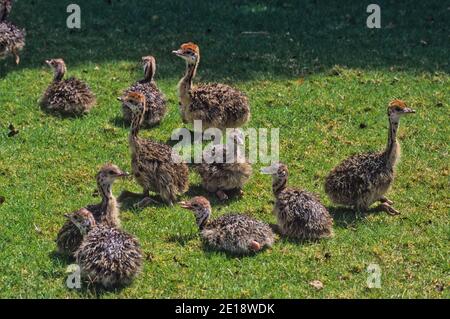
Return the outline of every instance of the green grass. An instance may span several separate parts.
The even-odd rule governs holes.
[[[19,1],[10,19],[27,29],[27,45],[22,55],[22,62],[17,68],[11,59],[0,61],[0,195],[6,199],[0,206],[0,297],[75,298],[93,297],[116,298],[229,298],[395,298],[424,297],[449,299],[449,146],[449,9],[442,1],[411,1],[404,5],[395,1],[378,1],[382,10],[382,29],[370,30],[365,27],[366,4],[336,4],[332,1],[267,1],[191,1],[111,1],[76,1],[82,7],[82,29],[73,31],[65,27],[67,1]],[[280,127],[280,158],[290,166],[290,184],[318,193],[335,217],[335,238],[315,243],[299,244],[279,239],[272,249],[252,257],[235,258],[202,249],[193,216],[178,207],[150,207],[137,212],[126,207],[122,212],[123,228],[138,237],[148,258],[142,273],[132,285],[120,291],[98,293],[70,290],[65,287],[67,261],[55,255],[54,237],[64,221],[63,214],[98,201],[92,194],[95,188],[94,174],[102,164],[110,161],[129,171],[130,159],[127,142],[128,129],[120,123],[120,106],[115,98],[142,74],[137,62],[142,55],[153,54],[158,61],[157,82],[169,99],[169,113],[161,125],[141,134],[162,141],[167,141],[172,130],[182,126],[177,104],[176,84],[184,69],[183,63],[169,53],[181,43],[193,40],[201,46],[202,58],[197,80],[227,82],[246,92],[251,102],[252,118],[249,127]],[[396,180],[389,194],[402,214],[396,218],[383,213],[356,218],[353,213],[333,207],[323,190],[323,181],[328,171],[350,154],[384,148],[387,132],[386,105],[394,97],[406,100],[418,113],[402,120],[400,131],[402,156]],[[46,58],[64,57],[68,66],[68,73],[86,80],[97,94],[98,106],[85,118],[61,119],[42,112],[37,102],[51,80],[51,71],[42,63]],[[270,178],[258,174],[258,163],[242,199],[220,204],[213,200],[215,216],[231,211],[247,212],[262,220],[274,223]],[[379,264],[382,271],[382,289],[368,289],[366,268],[371,263]],[[197,175],[191,173],[191,192],[181,199],[202,193]],[[114,188],[116,195],[123,189],[140,190],[132,180],[117,183]],[[12,124],[20,131],[15,137],[8,137],[8,124]],[[313,280],[323,281],[324,289],[316,290],[308,284]],[[265,31],[265,34],[245,35],[242,31]]]

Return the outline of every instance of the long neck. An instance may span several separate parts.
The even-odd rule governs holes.
[[[102,215],[102,219],[104,219],[112,226],[120,226],[119,214],[119,210],[117,201],[112,192],[112,185],[109,183],[103,183],[98,182],[98,186],[100,193],[102,197],[101,207]]]
[[[211,213],[210,209],[206,208],[205,208],[201,210],[203,211],[198,212],[195,214],[196,220],[196,222],[199,228],[199,230],[203,230],[206,225],[207,225],[208,219]]]
[[[113,197],[111,184],[109,183],[103,183],[99,181],[97,181],[98,190],[102,199],[101,206],[102,204],[102,210],[104,209],[108,206],[109,200]]]
[[[65,74],[66,70],[66,67],[63,65],[62,64],[58,64],[55,69],[54,74],[53,82],[60,82],[63,78]]]
[[[387,145],[386,147],[385,154],[387,161],[388,166],[392,167],[395,166],[397,160],[399,156],[400,148],[400,147],[396,139],[399,125],[399,119],[397,118],[393,118],[389,117],[389,131]]]
[[[8,16],[12,6],[9,0],[5,0],[7,1],[3,1],[3,3],[0,3],[0,22],[2,22],[6,20]]]
[[[153,63],[149,62],[145,64],[144,69],[144,82],[150,82],[152,81],[155,74],[155,66]]]
[[[226,163],[241,163],[246,160],[245,159],[242,153],[241,145],[239,145],[234,139],[229,141],[228,140],[226,147]]]
[[[273,192],[275,196],[276,196],[281,192],[287,187],[287,177],[281,178],[277,177],[279,176],[275,176],[273,177],[272,186]]]
[[[129,140],[130,146],[134,149],[135,145],[136,147],[136,142],[138,138],[138,134],[140,129],[141,124],[143,120],[144,112],[140,112],[138,113],[134,113],[132,114],[131,127],[129,136]]]
[[[8,11],[6,7],[1,7],[0,10],[0,22],[2,22],[6,20],[8,15]]]
[[[192,86],[193,79],[195,76],[199,61],[199,57],[196,62],[193,64],[187,63],[186,66],[186,71],[184,77],[180,80],[179,85],[179,91],[180,101],[183,106],[189,105],[191,100],[190,99],[190,93]]]

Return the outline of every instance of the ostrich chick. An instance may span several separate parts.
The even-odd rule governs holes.
[[[75,253],[76,261],[80,268],[82,277],[91,283],[96,284],[101,284],[106,288],[110,288],[129,284],[141,269],[142,263],[142,255],[139,243],[136,238],[125,232],[116,228],[105,225],[98,225],[93,217],[91,212],[85,209],[82,209],[69,217],[71,221],[78,228],[83,237],[83,241]]]
[[[170,146],[152,141],[152,140],[140,138],[138,134],[146,109],[146,100],[142,93],[132,92],[122,99],[124,105],[130,109],[132,116],[131,127],[129,137],[129,142],[131,153],[131,160],[132,172],[138,184],[142,186],[144,198],[136,206],[143,207],[154,201],[149,196],[149,191],[156,191],[166,203],[172,205],[178,195],[187,191],[188,187],[188,167]],[[124,192],[123,195],[131,195],[131,192]]]
[[[116,179],[128,176],[128,174],[119,169],[116,165],[110,164],[106,164],[101,168],[96,177],[99,194],[101,195],[102,199],[101,203],[93,205],[88,205],[85,209],[90,211],[97,223],[104,224],[115,227],[120,227],[119,212],[119,206],[112,192],[112,185]],[[59,253],[72,256],[81,243],[82,239],[82,235],[79,230],[70,220],[70,215],[65,216],[69,218],[59,231],[56,241]]]
[[[13,0],[0,0],[0,22],[6,20],[12,9],[12,4]]]
[[[78,79],[73,77],[63,80],[66,70],[65,62],[61,59],[52,59],[45,62],[54,70],[54,77],[52,82],[44,93],[44,94],[41,100],[41,106],[50,111],[65,115],[78,116],[89,112],[96,102],[96,99],[92,91],[86,83]]]
[[[244,145],[244,136],[242,131],[238,129],[232,129],[228,135],[227,144],[214,145],[203,152],[203,163],[197,166],[197,170],[202,178],[202,186],[209,192],[217,193],[216,194],[220,200],[226,200],[228,196],[225,191],[237,189],[242,193],[242,187],[250,178],[252,171],[251,165],[242,153],[241,147]]]
[[[390,187],[394,179],[395,167],[400,155],[400,146],[396,139],[400,118],[404,115],[415,113],[415,111],[410,108],[401,100],[394,100],[389,103],[387,113],[389,120],[389,130],[387,146],[383,152],[373,152],[355,155],[349,157],[331,171],[327,177],[325,183],[325,191],[334,203],[351,207],[359,211],[366,211],[371,204],[377,201],[382,203],[377,207],[392,215],[400,214],[392,206],[393,202],[384,196]]]
[[[276,201],[274,207],[274,212],[277,218],[279,228],[282,235],[300,240],[315,240],[333,236],[333,220],[327,210],[315,196],[306,191],[287,187],[288,177],[288,169],[286,165],[281,163],[276,163],[261,169],[261,173],[272,175],[272,188]]]
[[[124,92],[124,94],[121,99],[131,92],[137,92],[141,93],[145,96],[147,109],[144,116],[143,125],[149,127],[156,125],[162,120],[166,112],[166,99],[163,93],[159,89],[154,79],[156,68],[156,62],[154,56],[146,56],[141,58],[144,68],[144,79],[137,82]],[[131,110],[123,104],[122,108],[124,119],[127,123],[131,122]]]
[[[194,212],[197,224],[199,228],[203,241],[209,246],[218,250],[223,250],[235,254],[245,254],[254,253],[260,251],[266,246],[271,247],[274,241],[274,235],[269,225],[245,215],[237,214],[227,214],[211,221],[208,220],[211,214],[211,207],[209,201],[203,197],[199,196],[193,198],[189,201],[184,201],[180,202],[181,207],[188,209]]]
[[[184,123],[193,123],[194,120],[201,120],[203,129],[214,127],[223,130],[227,128],[235,128],[243,126],[250,119],[250,110],[247,97],[241,92],[227,85],[218,83],[204,84],[193,87],[192,81],[195,76],[200,59],[200,51],[198,46],[193,43],[186,43],[181,45],[180,49],[172,52],[176,55],[182,58],[186,61],[186,73],[179,83],[179,95],[181,116]]]
[[[15,63],[19,64],[20,60],[19,53],[25,45],[25,30],[19,28],[10,22],[6,20],[12,8],[12,0],[0,0],[0,59],[6,58],[8,55],[12,54],[15,58]]]

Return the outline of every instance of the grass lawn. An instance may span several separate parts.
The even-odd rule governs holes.
[[[377,1],[381,8],[382,29],[366,29],[366,3],[338,4],[333,1],[180,1],[75,1],[81,6],[82,27],[79,31],[66,29],[66,6],[72,2],[59,0],[17,2],[10,19],[27,30],[27,43],[20,66],[14,66],[12,58],[0,61],[0,194],[5,200],[0,206],[0,297],[103,298],[403,298],[449,298],[449,132],[450,70],[449,61],[450,7],[442,1]],[[124,229],[137,236],[147,257],[142,274],[128,287],[119,291],[103,292],[69,290],[65,285],[67,261],[54,253],[56,235],[64,220],[63,214],[98,201],[93,195],[96,186],[94,176],[103,163],[110,161],[130,171],[130,159],[127,140],[128,128],[121,122],[121,108],[115,97],[143,74],[138,62],[141,56],[151,54],[158,60],[157,82],[169,100],[169,112],[162,124],[140,135],[167,142],[172,130],[183,126],[178,110],[176,85],[184,70],[184,62],[170,53],[182,43],[192,40],[200,45],[202,57],[196,81],[217,81],[229,83],[247,93],[251,103],[252,117],[248,127],[280,128],[280,156],[290,169],[290,184],[319,194],[335,219],[335,238],[321,242],[301,244],[279,239],[273,248],[255,256],[236,258],[223,253],[203,250],[193,215],[179,207],[156,206],[136,211],[125,205],[122,215]],[[404,98],[418,113],[402,120],[400,130],[402,157],[395,182],[389,194],[402,214],[395,217],[379,212],[360,218],[350,211],[334,207],[324,193],[323,182],[328,172],[349,154],[384,148],[387,138],[386,106],[392,98]],[[69,75],[78,76],[90,84],[97,96],[98,104],[89,115],[77,119],[58,118],[41,111],[37,102],[53,76],[44,59],[65,58]],[[219,203],[211,196],[215,216],[232,211],[246,212],[267,222],[274,223],[270,177],[258,174],[261,164],[256,164],[243,198]],[[377,263],[382,271],[381,289],[367,289],[367,265]],[[180,199],[203,194],[197,174],[191,173],[191,190]],[[132,180],[115,183],[114,192],[118,195],[122,189],[141,190]],[[319,279],[325,287],[318,291],[308,283]],[[10,123],[20,132],[14,136],[8,137]]]

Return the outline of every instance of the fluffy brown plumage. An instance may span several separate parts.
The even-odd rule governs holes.
[[[90,212],[97,223],[108,225],[114,227],[120,227],[119,210],[119,206],[115,198],[112,193],[112,185],[117,177],[126,177],[128,174],[120,170],[116,165],[110,164],[105,164],[96,176],[99,194],[101,195],[102,199],[101,203],[93,205],[86,206],[85,209]],[[76,211],[70,215],[67,215],[68,219],[58,233],[56,241],[58,252],[70,256],[72,256],[81,243],[83,238],[78,228],[70,219],[70,216],[77,213]]]
[[[142,124],[144,127],[150,127],[159,123],[163,118],[166,113],[167,108],[166,105],[167,104],[165,96],[159,89],[154,79],[154,75],[156,70],[156,62],[154,56],[147,56],[142,58],[142,60],[144,67],[144,79],[141,80],[135,83],[125,91],[122,97],[123,98],[128,94],[132,92],[137,92],[143,94],[146,99],[146,110]],[[124,119],[127,123],[131,123],[131,110],[122,103],[122,108]]]
[[[269,225],[263,222],[254,219],[248,216],[240,214],[227,214],[210,221],[208,219],[211,214],[211,207],[209,202],[205,197],[198,196],[188,201],[180,202],[181,207],[188,209],[193,211],[204,243],[214,249],[226,251],[235,254],[245,254],[254,253],[260,251],[265,247],[271,247],[274,241],[274,235]]]
[[[88,113],[96,103],[96,99],[94,94],[86,83],[74,77],[64,80],[63,79],[66,69],[65,62],[61,59],[54,59],[50,60],[45,60],[47,64],[54,69],[54,79],[45,92],[41,100],[41,106],[45,108],[46,110],[64,115],[77,116]]]
[[[227,194],[224,191],[237,189],[241,191],[242,187],[249,179],[252,173],[252,167],[248,160],[241,153],[241,147],[244,143],[244,136],[242,131],[238,129],[233,129],[229,134],[227,144],[219,144],[206,149],[203,154],[203,162],[196,167],[202,179],[202,186],[209,192],[216,193],[220,200],[224,200],[228,198]]]
[[[186,61],[186,72],[179,84],[180,112],[184,123],[191,123],[195,120],[202,120],[203,129],[214,127],[221,129],[242,127],[250,118],[250,110],[247,97],[241,92],[227,85],[218,83],[204,84],[193,87],[192,82],[196,72],[200,59],[200,54],[198,46],[192,43],[186,43],[181,45],[180,49],[172,52]]]
[[[6,58],[10,54],[14,56],[16,64],[19,64],[20,60],[19,53],[25,45],[25,30],[19,28],[10,22],[6,20],[11,10],[12,6],[12,0],[1,0],[0,3],[0,59]]]
[[[351,207],[359,211],[366,211],[370,205],[377,201],[381,202],[379,208],[391,214],[398,214],[399,212],[392,207],[393,202],[383,196],[389,189],[394,179],[395,167],[400,155],[400,147],[396,139],[399,124],[399,120],[402,115],[414,113],[414,110],[408,108],[404,102],[400,100],[393,100],[389,105],[388,110],[388,114],[390,126],[389,131],[388,142],[385,150],[381,152],[372,152],[350,156],[331,171],[327,177],[325,183],[325,191],[334,203]]]
[[[170,146],[152,141],[148,139],[143,139],[138,136],[140,125],[144,117],[146,105],[145,96],[139,93],[133,92],[127,95],[122,101],[132,111],[132,120],[129,141],[131,152],[131,160],[132,172],[136,180],[143,188],[145,198],[137,205],[142,207],[152,201],[149,196],[149,191],[153,191],[159,194],[164,201],[172,206],[178,195],[187,191],[188,187],[188,168],[186,164],[173,150]]]
[[[83,241],[75,253],[76,261],[80,268],[82,277],[91,283],[96,284],[101,284],[106,288],[110,288],[129,284],[140,271],[142,266],[142,255],[139,243],[136,238],[125,232],[119,229],[105,225],[97,225],[91,213],[87,209],[82,209],[71,216],[71,220],[79,229],[83,236]]]
[[[328,211],[314,195],[306,191],[293,188],[287,187],[288,175],[288,170],[286,165],[281,163],[276,163],[261,170],[262,173],[272,175],[273,181],[272,187],[276,200],[274,207],[274,212],[276,216],[281,233],[285,236],[301,240],[315,240],[332,236],[333,232],[332,228],[333,224],[333,220]]]

